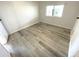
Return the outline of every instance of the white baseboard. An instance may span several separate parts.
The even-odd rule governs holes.
[[[10,35],[16,32],[26,28],[31,26],[37,23],[39,23],[39,21],[35,21],[37,22],[30,23],[23,26],[22,26],[16,30],[9,33],[9,35]]]
[[[47,22],[41,21],[41,22],[45,23],[56,26],[67,29],[71,30],[71,28],[69,28],[59,25],[52,24]]]

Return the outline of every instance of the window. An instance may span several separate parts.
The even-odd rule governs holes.
[[[47,6],[46,9],[46,16],[51,16],[62,17],[64,5],[56,5],[54,6]]]

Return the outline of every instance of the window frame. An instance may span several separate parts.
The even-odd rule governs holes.
[[[51,15],[53,16],[48,16],[46,15],[47,13],[47,7],[46,5],[46,10],[44,11],[46,11],[45,16],[50,17],[59,17],[59,18],[63,17],[64,11],[64,6],[65,8],[64,4],[62,4],[58,6],[62,6],[61,5],[63,6],[62,15],[63,16],[54,16],[54,14]],[[54,6],[53,10],[54,9],[55,11],[55,7],[59,5],[47,5],[49,6]],[[53,11],[52,13],[54,13]]]

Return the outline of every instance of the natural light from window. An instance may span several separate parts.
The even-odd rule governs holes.
[[[46,9],[46,16],[53,16],[58,17],[62,17],[64,6],[65,5],[54,5],[56,6],[50,5],[52,6],[47,6]]]

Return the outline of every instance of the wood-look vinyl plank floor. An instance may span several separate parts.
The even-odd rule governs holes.
[[[44,23],[38,23],[34,25],[24,29],[15,33],[13,33],[13,34],[9,36],[9,40],[7,44],[5,45],[6,49],[10,52],[12,56],[19,57],[67,57],[68,52],[69,40],[70,42],[69,38],[71,37],[69,37],[70,33],[70,30],[55,26]]]

